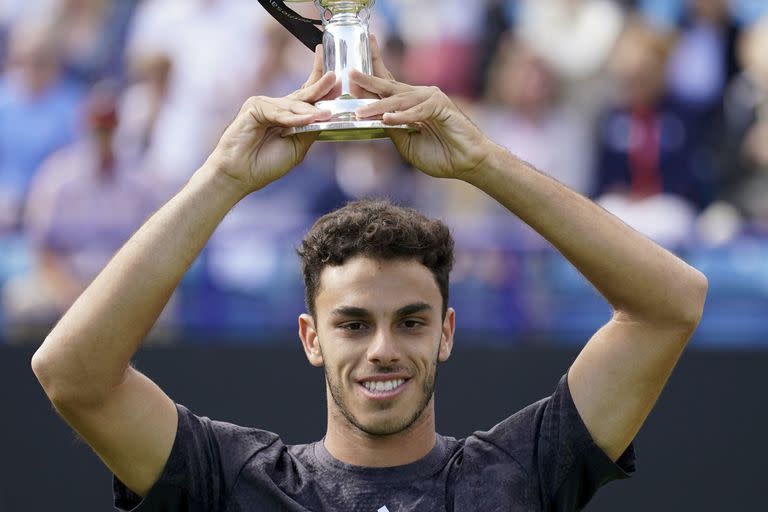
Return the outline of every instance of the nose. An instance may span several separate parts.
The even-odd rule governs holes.
[[[400,361],[400,355],[399,346],[394,336],[385,329],[379,329],[375,335],[371,340],[367,353],[367,358],[369,362],[383,366],[391,365]]]

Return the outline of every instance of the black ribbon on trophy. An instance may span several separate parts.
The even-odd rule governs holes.
[[[316,46],[323,43],[323,32],[315,25],[321,25],[323,21],[305,18],[286,6],[283,0],[259,0],[259,2],[269,14],[273,16],[279,23],[289,31],[314,53]]]

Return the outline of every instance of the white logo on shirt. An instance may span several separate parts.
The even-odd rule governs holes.
[[[385,506],[377,510],[377,512],[389,512],[388,508]]]

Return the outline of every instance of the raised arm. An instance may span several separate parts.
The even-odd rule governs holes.
[[[613,318],[593,336],[571,367],[568,382],[575,405],[596,443],[615,461],[622,454],[636,434],[659,396],[671,372],[701,318],[708,282],[701,273],[627,226],[592,202],[538,171],[487,139],[473,123],[438,88],[414,87],[394,81],[379,60],[377,78],[356,74],[353,78],[362,87],[379,95],[382,100],[359,111],[360,116],[384,115],[386,124],[419,123],[422,129],[416,133],[392,131],[391,137],[403,157],[425,173],[437,177],[461,179],[483,190],[532,227],[564,255],[595,287],[613,307]]]
[[[171,451],[177,426],[175,405],[151,380],[130,367],[130,360],[155,322],[180,280],[224,216],[243,197],[281,177],[303,159],[314,138],[310,135],[281,138],[282,127],[303,125],[330,116],[309,104],[323,96],[333,87],[335,79],[331,74],[321,78],[321,68],[316,67],[308,86],[283,99],[252,98],[247,101],[209,158],[177,195],[158,211],[123,247],[59,322],[33,357],[32,367],[49,398],[62,416],[88,443],[118,478],[136,493],[143,496],[158,479]]]
[[[612,318],[590,340],[574,362],[568,374],[568,382],[575,405],[597,444],[614,460],[618,459],[635,436],[655,403],[701,317],[707,289],[707,281],[704,275],[629,227],[594,203],[567,188],[500,148],[489,149],[488,158],[474,171],[466,177],[468,181],[496,199],[550,242],[586,277],[613,308]]]

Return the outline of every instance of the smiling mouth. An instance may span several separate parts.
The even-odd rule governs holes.
[[[405,383],[405,379],[393,379],[395,380],[383,381],[370,381],[362,383],[362,384],[369,392],[374,393],[385,393],[393,390],[400,387]]]
[[[395,397],[403,391],[409,379],[398,378],[384,381],[367,381],[358,383],[369,398],[380,399],[387,399]]]

